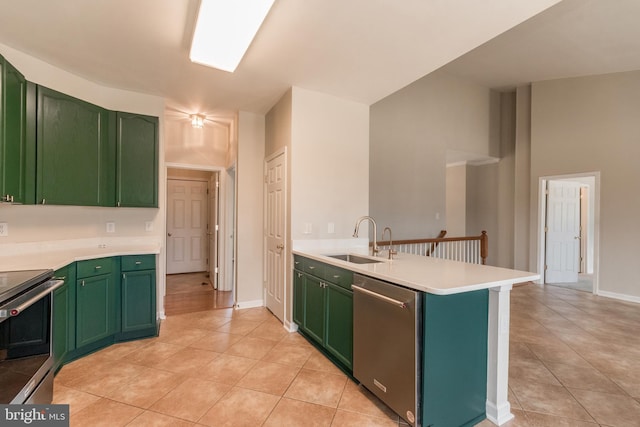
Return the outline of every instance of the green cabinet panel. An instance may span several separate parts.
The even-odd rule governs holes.
[[[324,345],[331,353],[349,368],[352,369],[353,353],[353,292],[331,283],[327,283],[326,292],[326,329]]]
[[[117,126],[117,164],[116,205],[120,207],[158,207],[158,118],[147,116],[118,112],[116,116]]]
[[[309,335],[317,341],[322,344],[324,340],[325,322],[325,290],[324,285],[318,278],[308,275],[305,276],[304,291],[304,321],[303,328]]]
[[[156,323],[156,277],[155,270],[141,270],[141,271],[122,272],[121,291],[121,313],[122,317],[121,322],[121,332],[127,332],[137,331],[143,329],[154,328]]]
[[[121,256],[121,271],[133,271],[155,269],[155,260],[156,256],[152,254],[148,255],[137,255]]]
[[[81,261],[77,261],[77,278],[80,279],[97,275],[112,273],[117,268],[114,264],[114,258],[107,257],[105,258],[100,258]]]
[[[38,85],[37,92],[37,162],[36,203],[63,205],[98,206],[115,206],[115,145],[110,137],[109,120],[109,112],[105,109]]]
[[[304,323],[304,282],[305,280],[304,273],[294,270],[293,291],[294,298],[293,313],[293,320],[298,326],[303,327]]]
[[[30,200],[27,194],[27,169],[28,163],[36,160],[32,153],[28,153],[26,133],[27,115],[27,82],[23,75],[0,55],[0,189],[0,199],[7,202],[22,203],[28,203]]]
[[[488,289],[445,296],[424,294],[424,331],[422,424],[426,426],[472,426],[484,419],[486,410],[488,301]]]
[[[64,285],[56,290],[53,295],[54,301],[53,305],[52,328],[53,369],[55,371],[64,363],[67,353],[75,348],[75,297],[73,284],[75,283],[75,264],[71,264],[56,271],[53,278],[65,281]]]
[[[104,274],[82,279],[76,280],[76,347],[81,347],[110,336],[116,332],[116,318],[117,314],[116,303],[117,298],[116,283],[112,274]]]

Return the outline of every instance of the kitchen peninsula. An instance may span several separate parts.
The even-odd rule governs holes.
[[[400,253],[391,260],[381,256],[375,258],[365,255],[367,248],[357,250],[313,249],[294,245],[294,307],[293,318],[302,334],[327,350],[326,354],[348,373],[353,369],[354,376],[385,402],[386,392],[391,400],[392,389],[374,378],[370,385],[358,377],[357,347],[362,345],[358,340],[358,328],[374,329],[380,340],[392,345],[384,334],[385,323],[374,324],[377,316],[384,317],[379,305],[363,324],[357,301],[362,288],[353,284],[366,279],[413,291],[418,295],[415,307],[420,324],[415,337],[418,381],[416,411],[394,410],[411,425],[474,425],[485,417],[500,426],[513,417],[508,400],[509,298],[513,284],[537,280],[539,275],[527,272]],[[349,319],[346,311],[353,312],[353,338],[353,354],[340,329]],[[401,366],[394,355],[384,356],[371,348],[384,349],[384,343],[377,347],[366,346],[371,358],[390,360]],[[386,301],[404,308],[410,305],[386,295]],[[354,263],[344,260],[346,254],[361,253]],[[323,313],[322,322],[316,322],[313,317],[318,311]],[[325,308],[314,307],[320,299]],[[319,325],[323,332],[314,331],[314,325]],[[404,349],[398,348],[395,353],[401,353]]]

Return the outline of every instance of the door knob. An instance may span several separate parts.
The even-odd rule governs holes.
[[[168,233],[168,236],[171,237],[172,235],[172,233]]]
[[[284,244],[279,244],[275,247],[278,249],[284,249]]]

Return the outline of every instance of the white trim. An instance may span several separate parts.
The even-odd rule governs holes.
[[[260,307],[264,307],[264,300],[260,299],[262,300],[254,300],[238,302],[235,303],[234,308],[238,310],[252,308]]]
[[[489,421],[498,426],[502,425],[515,418],[515,416],[511,413],[510,409],[510,403],[508,402],[503,403],[499,408],[491,402],[487,401],[486,404],[486,416]]]
[[[225,169],[224,167],[216,166],[203,165],[189,164],[179,163],[165,162],[165,167],[168,168],[183,169],[187,169],[205,171],[224,171]]]
[[[285,322],[283,324],[284,328],[289,332],[297,332],[298,330],[298,325],[294,323],[289,321],[290,320],[285,320]]]
[[[552,180],[568,180],[575,178],[593,177],[595,181],[594,188],[594,237],[593,242],[594,246],[593,265],[593,295],[600,295],[599,285],[600,223],[600,192],[601,184],[599,171],[561,175],[543,176],[539,177],[538,196],[537,241],[538,245],[537,262],[537,271],[540,275],[540,279],[536,283],[545,284],[545,238],[544,234],[546,203],[545,191],[547,181]]]
[[[623,294],[616,293],[612,292],[599,290],[597,294],[598,296],[615,299],[625,301],[627,302],[638,303],[640,304],[640,297]]]

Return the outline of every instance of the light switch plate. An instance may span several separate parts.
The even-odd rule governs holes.
[[[0,222],[0,237],[4,237],[8,236],[9,232],[9,228],[8,223],[4,222]]]
[[[154,231],[153,230],[153,222],[151,221],[146,221],[145,224],[145,231],[148,232]]]

